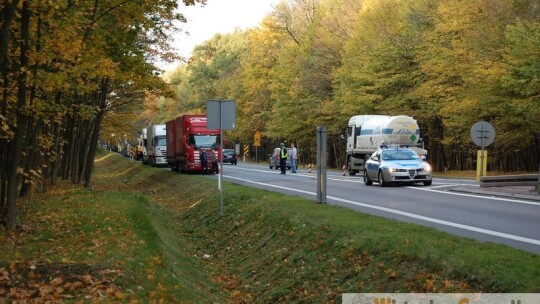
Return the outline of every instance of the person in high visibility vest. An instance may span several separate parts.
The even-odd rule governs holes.
[[[280,143],[280,149],[279,153],[280,165],[281,174],[286,174],[286,162],[288,155],[287,149],[285,148],[284,143]]]

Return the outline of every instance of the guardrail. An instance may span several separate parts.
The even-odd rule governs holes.
[[[480,186],[483,187],[512,186],[529,186],[529,185],[533,186],[537,185],[540,186],[539,174],[524,174],[520,175],[513,175],[491,176],[482,176],[480,179]]]

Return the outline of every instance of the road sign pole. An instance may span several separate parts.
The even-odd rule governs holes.
[[[472,140],[476,145],[481,147],[480,154],[477,161],[477,181],[480,181],[481,177],[485,175],[484,163],[487,163],[486,156],[486,152],[488,151],[484,152],[485,147],[490,145],[493,141],[495,137],[495,131],[492,125],[487,122],[482,121],[475,123],[471,129],[471,136]]]
[[[223,202],[223,182],[222,184],[223,176],[223,130],[231,130],[235,129],[236,123],[236,103],[232,100],[209,100],[207,103],[207,129],[220,129],[220,147],[221,152],[218,166],[219,170],[218,175],[218,190],[220,193],[220,205],[221,215],[224,211]]]
[[[484,152],[485,142],[484,129],[485,125],[483,123],[481,126],[482,133],[481,131],[481,143],[482,141],[481,150],[481,157],[480,178],[480,180],[482,176],[484,176],[483,168],[484,160]]]
[[[223,187],[222,183],[223,169],[223,126],[222,107],[221,108],[222,103],[221,100],[219,103],[219,113],[220,117],[219,121],[220,125],[220,147],[221,151],[220,156],[220,161],[218,165],[219,169],[218,182],[218,189],[220,193],[220,211],[222,216],[224,212],[223,195]]]

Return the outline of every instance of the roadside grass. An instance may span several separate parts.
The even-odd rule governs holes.
[[[0,299],[10,293],[7,284],[19,286],[14,278],[5,283],[5,272],[11,277],[29,278],[27,269],[60,269],[57,275],[49,275],[40,283],[54,290],[48,294],[73,299],[147,303],[153,301],[202,303],[339,303],[343,292],[540,292],[540,256],[501,245],[480,242],[451,235],[434,229],[363,214],[341,207],[317,204],[303,198],[250,188],[224,182],[224,213],[220,214],[220,199],[216,180],[196,175],[187,175],[142,165],[115,154],[105,154],[96,159],[92,189],[81,189],[64,183],[24,205],[24,228],[18,237],[10,236],[3,247],[2,256],[12,256],[0,265]],[[80,281],[83,286],[79,289],[67,284]],[[59,287],[64,288],[63,292],[52,292]],[[73,266],[67,270],[57,265]],[[36,292],[27,286],[25,292]]]
[[[46,193],[37,195],[34,199],[26,201],[21,207],[21,221],[24,225],[17,234],[8,235],[2,234],[0,268],[0,303],[3,298],[10,301],[63,302],[89,302],[146,303],[150,302],[181,303],[214,303],[223,298],[223,292],[212,281],[201,260],[191,256],[189,240],[182,239],[178,225],[169,212],[158,204],[151,203],[136,191],[115,190],[115,184],[124,185],[129,180],[136,180],[139,174],[143,179],[148,171],[118,159],[105,171],[96,170],[96,178],[100,179],[100,175],[117,180],[107,185],[106,189],[84,189],[63,181]]]
[[[457,237],[432,229],[352,212],[346,209],[333,206],[321,205],[296,197],[289,197],[252,189],[247,193],[243,187],[227,186],[226,198],[227,204],[225,215],[221,217],[214,206],[201,204],[183,215],[182,221],[191,223],[186,227],[193,227],[189,233],[197,240],[193,243],[204,244],[201,249],[213,255],[220,265],[225,265],[229,273],[241,274],[238,293],[244,293],[247,298],[256,302],[298,302],[307,301],[316,303],[337,301],[342,292],[538,292],[540,288],[539,272],[540,260],[538,256],[501,245],[480,243],[472,240]]]

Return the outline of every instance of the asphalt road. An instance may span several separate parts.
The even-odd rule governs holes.
[[[361,212],[418,224],[431,227],[454,234],[479,240],[505,244],[513,247],[540,254],[540,201],[458,192],[453,189],[476,185],[474,180],[441,179],[435,178],[431,186],[421,185],[380,187],[376,183],[372,186],[364,186],[362,175],[352,176],[344,176],[338,171],[328,171],[326,203],[345,207]],[[238,165],[223,165],[223,180],[247,186],[301,196],[317,202],[317,170],[310,172],[302,168],[295,174],[280,175],[279,170],[271,169],[266,165],[238,163]]]

